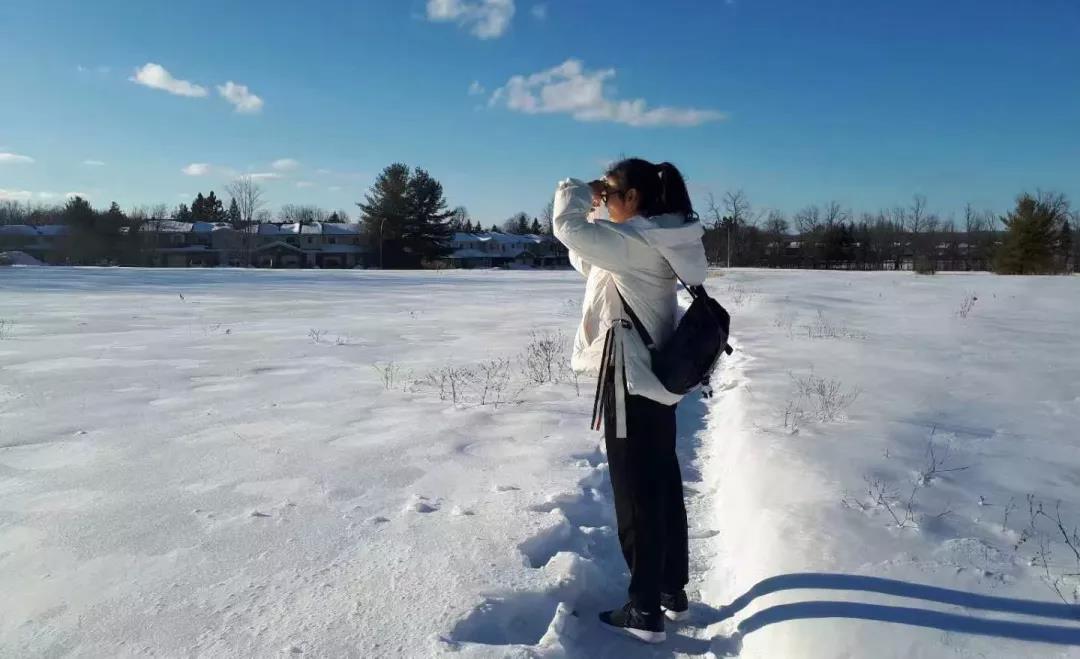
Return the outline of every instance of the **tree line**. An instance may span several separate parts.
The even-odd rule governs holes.
[[[756,210],[743,190],[726,192],[719,201],[709,194],[701,218],[705,228],[704,244],[710,264],[725,266],[846,269],[866,270],[911,268],[926,273],[937,269],[982,270],[1021,274],[1068,272],[1080,264],[1080,220],[1064,194],[1041,191],[1019,194],[1015,206],[1003,215],[966,206],[960,218],[933,213],[925,196],[915,195],[908,204],[857,214],[836,201],[806,206],[789,217],[778,210]],[[240,230],[262,223],[350,222],[345,210],[328,211],[313,205],[283,204],[276,214],[266,208],[261,187],[248,176],[227,184],[228,205],[212,190],[170,210],[163,204],[122,211],[114,201],[107,210],[97,211],[79,196],[59,207],[0,200],[0,224],[68,224],[70,237],[63,244],[63,261],[75,264],[110,263],[136,265],[145,263],[145,243],[139,237],[152,229],[151,219],[170,219],[187,222],[220,222]],[[416,268],[436,261],[448,253],[452,233],[485,231],[461,205],[449,210],[441,183],[423,169],[395,163],[384,168],[358,206],[364,235],[374,254],[374,264],[389,268]],[[521,234],[550,234],[552,206],[550,201],[536,218],[520,211],[487,231]]]
[[[705,226],[705,243],[708,260],[715,265],[766,267],[874,270],[911,268],[921,272],[932,272],[940,268],[952,270],[988,270],[1008,274],[1060,273],[1073,271],[1080,260],[1079,222],[1065,194],[1041,191],[1019,194],[1015,207],[1003,215],[966,206],[959,220],[932,212],[925,196],[915,194],[909,204],[856,215],[837,201],[805,206],[790,217],[776,210],[755,210],[743,190],[727,192],[718,202],[710,193],[701,219]]]

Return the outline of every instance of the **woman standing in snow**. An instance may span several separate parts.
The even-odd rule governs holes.
[[[609,170],[604,179],[587,184],[572,178],[559,183],[554,199],[553,228],[555,236],[568,248],[572,265],[587,278],[582,321],[575,338],[571,365],[577,371],[595,374],[599,377],[593,424],[602,417],[621,548],[631,573],[628,602],[620,609],[600,613],[602,624],[649,643],[665,641],[664,616],[677,620],[687,615],[688,550],[687,527],[681,476],[675,449],[676,427],[675,407],[681,396],[668,392],[654,375],[644,333],[660,347],[675,330],[676,275],[691,287],[702,283],[706,276],[706,259],[702,240],[703,230],[694,211],[682,176],[674,165],[633,158],[621,161]],[[589,221],[590,210],[601,203],[606,206],[610,220]]]

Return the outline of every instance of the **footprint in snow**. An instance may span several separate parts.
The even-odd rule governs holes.
[[[406,505],[404,511],[406,512],[429,513],[436,512],[439,508],[439,504],[430,502],[427,497],[423,496],[414,495]]]
[[[495,492],[498,492],[518,491],[522,488],[514,485],[497,485],[493,488]]]

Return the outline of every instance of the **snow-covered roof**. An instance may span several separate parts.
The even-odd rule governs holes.
[[[191,231],[195,233],[211,233],[214,231],[224,229],[229,229],[232,227],[229,224],[220,222],[213,223],[209,222],[201,222],[192,222]]]
[[[362,225],[357,223],[323,223],[322,226],[323,235],[355,235],[362,233]]]
[[[546,236],[531,234],[514,234],[491,232],[468,233],[464,232],[455,232],[450,239],[455,242],[494,242],[502,244],[538,244],[549,241],[551,236]]]
[[[33,237],[39,235],[35,227],[28,225],[0,225],[0,235],[13,235]]]

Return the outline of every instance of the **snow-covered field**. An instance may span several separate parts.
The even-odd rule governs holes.
[[[574,383],[543,343],[559,331],[567,344],[577,321],[583,282],[570,272],[305,272],[0,268],[0,634],[0,655],[111,657],[637,656],[852,657],[1080,657],[1080,612],[1062,603],[1076,595],[1080,542],[1069,535],[1080,519],[1080,278],[1002,278],[980,275],[735,271],[710,279],[710,289],[732,312],[736,354],[722,366],[713,400],[692,397],[679,406],[680,442],[691,527],[693,617],[689,625],[670,625],[666,646],[649,648],[596,629],[595,611],[622,602],[625,569],[616,542],[601,438],[587,429],[593,382]]]

